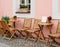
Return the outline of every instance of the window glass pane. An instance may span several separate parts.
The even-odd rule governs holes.
[[[20,0],[20,3],[24,4],[25,2],[25,0]]]
[[[22,4],[26,3],[24,2],[26,1],[22,0]]]

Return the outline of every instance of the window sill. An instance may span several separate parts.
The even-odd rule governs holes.
[[[30,14],[30,12],[18,12],[17,10],[16,14],[20,14],[18,13],[23,14]]]

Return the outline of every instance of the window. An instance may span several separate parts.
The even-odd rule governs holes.
[[[52,15],[53,19],[60,19],[60,13],[58,11],[58,3],[59,5],[58,0],[52,0]]]
[[[12,2],[13,4],[12,4],[12,7],[13,9],[12,9],[13,12],[12,14],[13,14],[13,17],[15,15],[19,17],[27,17],[27,18],[34,18],[34,12],[36,12],[34,11],[35,9],[34,9],[35,8],[35,0],[12,0],[13,2]],[[25,8],[25,10],[22,9],[22,6],[19,5],[24,5]],[[25,6],[26,5],[26,6]],[[27,7],[27,8],[26,7]],[[26,10],[27,9],[27,10]]]
[[[16,13],[30,13],[31,5],[31,0],[20,0],[19,8],[18,9]]]

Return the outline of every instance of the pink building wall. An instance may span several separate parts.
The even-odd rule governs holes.
[[[2,15],[0,15],[0,18],[1,16],[4,16],[6,15],[11,17],[12,16],[12,0],[5,0],[3,1],[3,0],[0,0],[0,7],[1,9],[0,9],[0,12],[2,12]],[[1,13],[0,14],[1,14]]]
[[[58,7],[59,5],[58,9],[59,14],[60,12],[60,0],[58,0]]]
[[[52,0],[39,0],[35,1],[35,17],[40,18],[42,16],[47,16],[52,15]]]
[[[48,16],[52,15],[52,0],[35,0],[35,9],[34,7],[35,11],[35,18],[40,18],[42,16]],[[0,1],[0,17],[3,17],[1,16],[6,15],[10,17],[12,16],[12,0],[3,0],[5,1],[1,0]],[[52,20],[53,24],[54,24],[52,28],[52,32],[56,32],[58,21],[59,20]],[[45,33],[47,33],[45,32],[49,33],[45,28],[44,34]],[[58,7],[60,8],[60,6]],[[59,10],[60,13],[60,9]],[[59,1],[60,3],[60,0]],[[47,36],[47,35],[46,34],[46,36]]]

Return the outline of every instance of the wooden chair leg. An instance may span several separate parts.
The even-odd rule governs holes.
[[[3,37],[4,38],[8,35],[6,34],[4,34]]]
[[[51,41],[56,42],[55,39],[56,38],[49,35],[49,37],[53,40]]]
[[[38,34],[35,32],[31,32],[29,36],[31,36],[35,39],[34,42],[37,42],[38,41]],[[35,38],[31,35],[34,34],[37,36],[37,38]]]
[[[14,36],[14,34],[12,34],[12,36],[8,39],[11,40]]]
[[[29,32],[27,32],[25,33],[27,34],[25,39],[26,41],[29,37]]]
[[[38,40],[38,38],[35,38],[35,42],[39,41]]]
[[[35,41],[36,43],[38,40],[39,34],[38,34],[34,32],[34,33],[37,37]]]
[[[30,34],[26,31],[24,31],[20,30],[22,31],[17,30],[20,34],[21,36],[25,37],[25,40],[27,40],[29,35]],[[22,32],[26,33],[26,36],[22,34],[24,33]]]
[[[8,39],[7,34],[4,34],[3,38],[10,40],[14,37],[14,34],[11,34],[13,35],[9,38]]]

